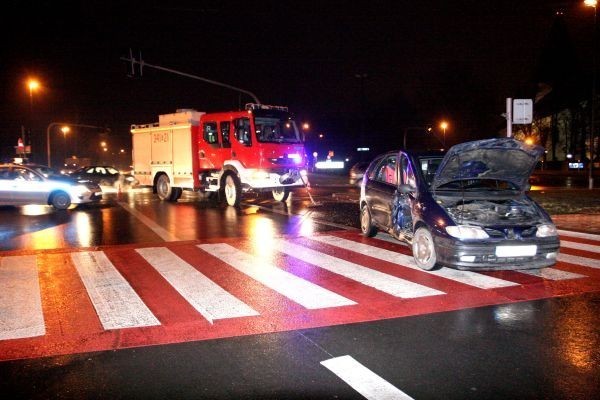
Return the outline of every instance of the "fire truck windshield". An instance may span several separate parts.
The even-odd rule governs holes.
[[[295,121],[283,114],[279,117],[274,115],[264,116],[256,115],[254,120],[257,139],[259,142],[286,143],[300,143],[301,139]]]

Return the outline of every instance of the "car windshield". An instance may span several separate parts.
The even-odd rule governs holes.
[[[507,181],[496,179],[468,179],[466,180],[455,180],[439,186],[438,190],[461,191],[494,191],[515,190],[519,189],[512,183]]]
[[[261,115],[258,112],[254,119],[256,135],[259,142],[290,143],[300,143],[301,140],[297,126],[294,120],[289,117],[289,114],[285,113],[280,113],[268,115]]]
[[[436,172],[443,158],[441,157],[422,157],[418,159],[418,163],[420,167],[421,172],[427,185],[430,186],[432,182]]]

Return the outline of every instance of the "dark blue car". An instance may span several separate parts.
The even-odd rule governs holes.
[[[420,268],[430,270],[442,265],[464,270],[496,270],[541,268],[554,265],[559,251],[559,241],[556,228],[548,214],[526,194],[530,187],[528,181],[537,161],[544,151],[543,147],[528,145],[509,137],[468,142],[454,146],[447,153],[394,151],[376,157],[367,170],[361,186],[360,209],[362,235],[373,236],[379,231],[387,232],[397,239],[411,244],[415,261]]]

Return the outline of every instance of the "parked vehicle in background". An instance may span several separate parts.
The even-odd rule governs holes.
[[[349,183],[353,185],[360,185],[364,174],[370,163],[365,161],[355,163],[350,169],[349,172]]]
[[[468,270],[526,269],[547,267],[555,264],[559,249],[559,241],[557,231],[548,214],[525,193],[529,188],[528,179],[544,149],[539,146],[528,145],[510,138],[503,138],[469,142],[454,146],[446,153],[418,153],[402,151],[388,152],[377,157],[368,168],[361,186],[360,207],[361,229],[364,236],[374,236],[379,229],[411,245],[415,262],[422,269],[429,270],[439,266],[448,266]]]
[[[274,199],[281,202],[287,201],[291,189],[304,187],[307,183],[305,150],[299,130],[287,107],[247,104],[245,110],[210,113],[187,109],[178,110],[172,114],[160,115],[158,124],[132,125],[133,157],[134,175],[141,185],[151,186],[161,200],[177,201],[183,190],[217,193],[232,206],[238,206],[243,192],[271,192]]]
[[[59,210],[67,209],[73,204],[80,204],[98,201],[102,198],[102,192],[99,186],[91,182],[85,183],[78,182],[55,172],[51,173],[46,169],[47,177],[41,172],[39,168],[16,164],[0,164],[0,205],[6,205],[17,206],[34,204],[43,205],[50,205]]]
[[[123,187],[134,186],[138,183],[134,176],[130,174],[122,173],[114,167],[101,165],[93,165],[89,166],[81,167],[68,175],[78,180],[88,180],[96,183],[102,186],[116,186],[120,185]]]

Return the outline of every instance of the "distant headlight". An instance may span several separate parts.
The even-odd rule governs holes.
[[[558,235],[557,230],[554,224],[542,224],[537,227],[536,237],[549,237],[556,236]]]
[[[490,237],[481,227],[461,225],[456,226],[448,226],[445,228],[448,234],[459,239],[485,239]]]

